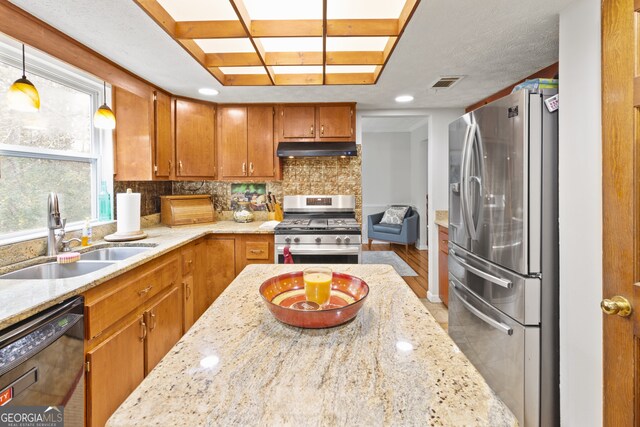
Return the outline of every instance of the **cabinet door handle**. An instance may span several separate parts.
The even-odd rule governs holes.
[[[246,162],[243,162],[242,165],[242,171],[243,175],[247,176],[246,175]]]
[[[310,135],[312,135],[313,137],[314,133],[314,125],[311,125],[310,128]]]
[[[191,265],[193,263],[193,259],[192,261],[191,259],[187,261],[188,265]]]
[[[187,293],[186,298],[189,299],[190,299],[191,293],[191,289],[189,285],[187,283],[186,285],[186,295]]]
[[[324,125],[321,125],[321,135],[324,135]]]
[[[179,172],[181,175],[183,167],[182,161],[179,161],[178,164]]]
[[[156,315],[153,310],[151,311],[150,312],[150,316],[151,320],[149,330],[154,330],[157,325]]]
[[[153,286],[151,285],[150,285],[145,288],[137,292],[139,296],[143,296],[145,295],[151,290]]]
[[[263,252],[263,250],[253,249],[249,251],[254,254],[258,254]]]
[[[446,240],[441,240],[441,242],[446,248],[448,245],[448,241]]]
[[[172,166],[172,161],[170,160],[168,160],[168,173],[171,174]]]
[[[253,175],[254,171],[254,167],[252,161],[251,163],[250,161],[249,166],[250,175]]]
[[[142,318],[141,317],[140,323],[141,329],[141,333],[140,340],[143,341],[144,341],[147,335],[147,328],[146,324]]]

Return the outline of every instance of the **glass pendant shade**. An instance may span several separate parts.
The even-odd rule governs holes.
[[[22,58],[23,70],[22,77],[14,82],[10,87],[7,93],[7,99],[10,110],[11,109],[23,112],[35,112],[39,111],[40,105],[40,99],[39,94],[33,83],[26,78],[25,71],[25,61],[24,44],[22,47]]]
[[[95,127],[99,129],[104,129],[111,130],[115,129],[116,123],[116,119],[114,113],[105,103],[97,109],[94,115],[93,122]]]
[[[103,96],[104,104],[97,109],[94,115],[93,122],[95,128],[102,129],[111,130],[115,129],[116,124],[116,120],[115,115],[111,109],[107,106],[106,101],[106,82],[103,82]]]

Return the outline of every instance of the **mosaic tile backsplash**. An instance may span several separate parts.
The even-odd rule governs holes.
[[[356,199],[356,214],[358,221],[361,221],[361,207],[362,203],[361,182],[361,148],[358,144],[358,156],[345,158],[333,157],[322,157],[287,159],[283,159],[283,181],[266,182],[267,191],[272,193],[281,203],[284,195],[304,195],[327,194],[354,195]],[[131,188],[135,192],[141,192],[141,216],[160,212],[160,196],[166,195],[193,194],[212,194],[215,209],[218,214],[218,218],[224,220],[232,218],[231,207],[231,182],[213,181],[178,181],[168,182],[114,182],[114,193],[125,192],[127,188]],[[266,213],[256,211],[256,220],[266,219]]]
[[[361,176],[361,146],[357,145],[358,156],[342,158],[336,157],[328,157],[283,159],[283,173],[282,190],[284,195],[354,195],[356,199],[356,218],[361,223],[362,203]]]

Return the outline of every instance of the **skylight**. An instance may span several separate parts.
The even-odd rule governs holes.
[[[420,0],[134,0],[149,15],[197,61],[224,85],[355,85],[376,83]]]

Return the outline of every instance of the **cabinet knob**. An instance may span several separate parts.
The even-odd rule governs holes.
[[[142,318],[140,321],[141,333],[140,340],[143,341],[144,341],[147,335],[147,328],[146,324]]]
[[[143,296],[145,295],[151,290],[153,286],[151,285],[150,285],[145,288],[137,292],[139,296]]]

